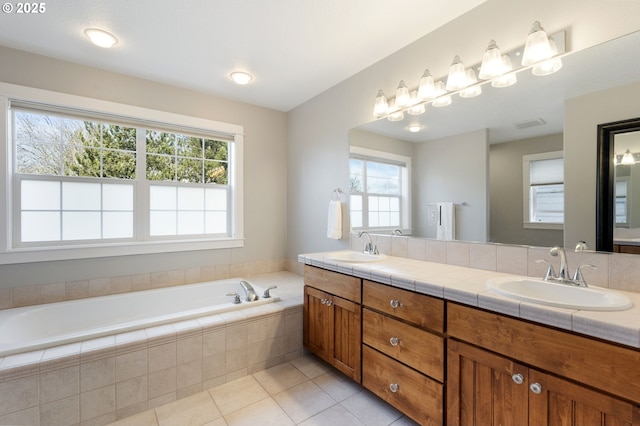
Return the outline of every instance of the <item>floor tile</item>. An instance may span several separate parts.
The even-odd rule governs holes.
[[[237,410],[248,406],[254,403],[269,397],[269,395],[266,391],[253,376],[248,376],[208,390],[217,406],[223,414],[228,414]]]
[[[418,426],[418,423],[417,423],[405,416],[404,416],[392,423],[390,426]]]
[[[302,356],[290,361],[290,363],[303,373],[307,377],[312,379],[321,375],[325,373],[331,369],[327,364],[315,357],[311,355],[305,355],[307,356]]]
[[[365,426],[362,422],[344,407],[339,404],[337,404],[329,408],[298,424],[301,426],[322,426],[331,425]]]
[[[385,426],[389,425],[401,417],[401,413],[368,391],[364,390],[341,402],[341,404],[357,417],[361,421],[368,426]]]
[[[362,391],[363,388],[361,386],[337,371],[329,371],[313,379],[313,381],[338,402],[342,401]]]
[[[273,396],[275,400],[285,411],[295,423],[299,423],[328,408],[338,403],[311,380],[301,384],[286,390]]]
[[[294,423],[279,405],[272,398],[268,398],[251,405],[243,409],[238,410],[225,416],[224,418],[229,426],[285,426],[294,425]]]
[[[253,375],[258,381],[267,391],[270,395],[274,395],[308,380],[299,370],[289,363],[289,362],[258,372]]]
[[[156,412],[159,426],[198,426],[221,417],[221,413],[208,392],[202,392],[156,408]]]
[[[149,410],[138,414],[130,416],[110,424],[110,426],[158,426],[155,410]]]

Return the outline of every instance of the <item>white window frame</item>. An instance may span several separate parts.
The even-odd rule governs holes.
[[[372,161],[389,162],[405,165],[402,179],[401,208],[401,231],[405,234],[411,235],[411,158],[409,157],[387,152],[369,149],[356,146],[350,146],[350,160],[353,155],[364,157]],[[364,226],[362,227],[352,227],[352,230],[371,230],[372,232],[392,230],[397,227],[379,227],[371,228]],[[368,214],[367,201],[363,199],[363,222]]]
[[[145,254],[244,247],[243,158],[244,132],[243,126],[117,103],[4,83],[0,83],[0,108],[3,112],[0,116],[0,164],[3,171],[0,175],[0,197],[6,201],[5,208],[0,208],[0,264],[7,264]],[[229,162],[234,166],[229,168],[229,184],[233,187],[229,206],[232,211],[231,236],[226,238],[170,239],[128,242],[79,244],[72,246],[23,247],[17,248],[13,242],[13,216],[14,212],[13,191],[12,137],[10,104],[15,101],[22,103],[30,103],[54,106],[72,111],[87,112],[100,115],[125,117],[129,119],[167,127],[175,126],[179,129],[193,129],[206,133],[229,135],[232,141],[229,145]],[[141,223],[136,223],[133,228],[140,227]]]
[[[564,230],[564,223],[534,222],[530,222],[530,188],[531,184],[530,179],[530,163],[534,161],[554,159],[563,158],[563,151],[555,151],[549,152],[535,154],[523,155],[523,227],[529,229],[539,229],[560,230]]]
[[[630,211],[629,194],[632,194],[631,189],[631,180],[629,176],[617,176],[614,188],[614,221],[615,219],[614,227],[629,228],[630,215]],[[617,222],[617,203],[618,199],[622,199],[624,203],[625,210],[625,214],[626,222]],[[618,196],[616,189],[619,182],[625,184],[625,191],[626,191],[624,196]]]

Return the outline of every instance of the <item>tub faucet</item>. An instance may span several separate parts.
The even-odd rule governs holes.
[[[259,298],[255,291],[250,283],[244,280],[240,280],[240,284],[245,293],[245,300],[248,302],[252,302],[258,300]]]

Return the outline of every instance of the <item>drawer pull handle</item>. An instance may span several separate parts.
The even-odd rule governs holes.
[[[392,337],[389,339],[390,345],[396,347],[399,343],[399,338],[397,337]]]
[[[542,386],[541,384],[536,382],[530,385],[530,390],[535,394],[540,394],[542,391]]]
[[[326,306],[328,306],[328,307],[332,305],[334,303],[330,300],[327,300],[326,302]]]
[[[327,302],[327,299],[326,298],[322,298],[321,301],[321,302],[324,306]]]
[[[522,374],[518,373],[512,375],[512,378],[515,383],[519,385],[523,383],[524,382],[524,378]]]
[[[396,393],[398,391],[399,387],[399,385],[395,383],[393,383],[389,385],[389,388],[391,392]]]
[[[395,309],[401,306],[401,302],[400,304],[399,300],[393,299],[391,300],[390,301],[390,306]]]

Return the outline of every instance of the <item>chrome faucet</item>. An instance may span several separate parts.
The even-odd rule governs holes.
[[[569,273],[568,270],[568,266],[565,253],[564,248],[559,246],[554,246],[556,247],[551,248],[549,252],[550,255],[556,257],[560,257],[560,265],[558,273],[556,277],[554,277],[556,281],[562,282],[566,282],[570,281]]]
[[[582,275],[581,269],[586,266],[596,270],[596,266],[589,264],[582,265],[576,269],[573,277],[570,277],[569,269],[564,248],[559,246],[557,246],[550,249],[549,254],[552,256],[560,258],[560,267],[557,275],[555,275],[552,266],[549,264],[544,280],[547,281],[555,281],[560,283],[582,287],[588,287],[588,286]],[[585,242],[581,241],[576,245],[575,252],[582,252],[588,248]]]
[[[359,238],[362,238],[364,234],[365,236],[366,234],[367,239],[364,244],[363,251],[364,253],[375,254],[379,254],[378,252],[377,245],[373,243],[372,239],[368,231],[361,231],[358,235]]]
[[[392,235],[402,236],[403,235],[402,230],[397,228],[392,231]]]
[[[241,286],[244,291],[245,295],[245,300],[248,302],[252,302],[258,300],[259,298],[255,291],[250,283],[244,280],[241,280],[240,283]]]

